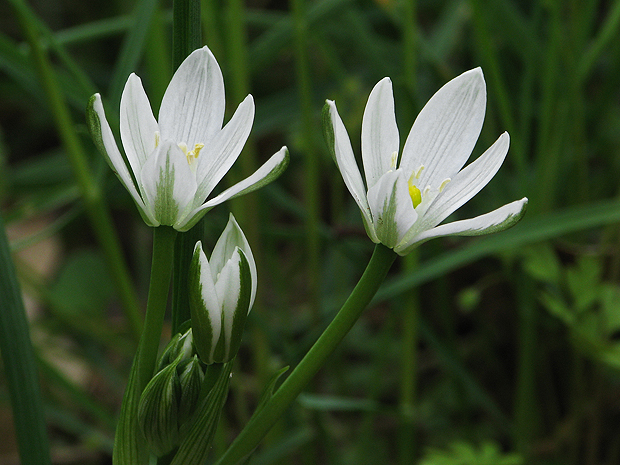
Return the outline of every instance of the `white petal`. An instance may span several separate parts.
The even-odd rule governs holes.
[[[241,152],[249,135],[253,123],[254,113],[254,103],[252,95],[248,95],[240,105],[231,119],[222,130],[217,133],[200,152],[197,162],[197,168],[196,177],[198,184],[194,207],[199,207],[232,166]]]
[[[132,73],[128,79],[121,97],[120,108],[120,134],[128,161],[134,173],[139,173],[147,158],[154,151],[156,144],[156,133],[159,129],[151,109],[150,104],[139,77]]]
[[[223,77],[217,61],[206,46],[192,52],[183,62],[176,71],[164,95],[159,114],[159,123],[162,139],[174,140],[178,143],[184,143],[191,149],[198,143],[205,143],[209,140],[221,129],[225,110],[225,98]]]
[[[405,255],[411,251],[414,247],[432,238],[452,235],[463,236],[474,236],[498,232],[507,229],[517,223],[522,217],[525,212],[528,201],[527,197],[506,205],[486,214],[470,219],[458,221],[438,226],[432,229],[423,232],[414,239],[411,243],[393,249],[400,255]]]
[[[429,100],[416,119],[409,134],[404,147],[400,167],[411,173],[422,165],[425,167],[420,176],[419,185],[439,185],[445,178],[453,178],[469,158],[479,135],[483,122],[486,104],[486,90],[484,78],[480,67],[466,72],[448,82]]]
[[[241,292],[241,277],[240,263],[241,259],[239,249],[235,248],[232,255],[227,261],[219,274],[215,287],[217,294],[221,299],[221,311],[223,319],[223,329],[226,340],[226,354],[227,356],[230,342],[230,336],[232,332],[233,321],[233,317],[238,305],[239,299]]]
[[[162,224],[171,226],[182,220],[190,210],[196,189],[196,183],[195,178],[187,162],[186,156],[178,146],[172,141],[163,141],[144,165],[141,174],[141,185],[146,201],[152,209],[157,220]]]
[[[212,330],[212,340],[211,357],[220,337],[221,329],[221,313],[222,305],[215,282],[211,267],[202,248],[200,240],[195,247],[195,252],[198,248],[200,253],[199,262],[200,271],[199,269],[202,300],[207,311],[207,315],[196,315],[199,317],[208,317]]]
[[[232,213],[230,213],[228,222],[222,234],[218,240],[213,250],[211,257],[211,264],[216,273],[223,268],[224,264],[229,260],[237,248],[241,249],[244,253],[248,262],[250,269],[250,274],[252,282],[252,287],[250,303],[250,309],[252,306],[256,295],[257,277],[257,273],[256,264],[249,244],[243,232],[234,217]]]
[[[428,209],[422,220],[422,229],[429,229],[439,224],[453,212],[472,198],[492,179],[502,165],[508,151],[510,139],[506,131],[500,136],[496,142],[477,159],[462,170],[450,181]]]
[[[327,100],[323,111],[324,121],[323,125],[326,135],[326,140],[346,186],[356,202],[362,213],[367,231],[372,241],[378,243],[379,241],[374,231],[371,213],[366,196],[366,190],[358,167],[355,158],[347,131],[338,113],[335,102]]]
[[[282,149],[275,154],[256,171],[252,175],[232,186],[194,210],[187,217],[183,224],[179,224],[176,228],[180,231],[185,231],[189,229],[208,211],[215,206],[227,200],[253,191],[260,188],[276,179],[286,168],[289,162],[288,149],[282,146]]]
[[[393,93],[391,80],[385,77],[374,87],[370,95],[364,112],[361,133],[361,145],[363,165],[368,188],[372,187],[378,180],[385,173],[391,168],[395,170],[396,166],[391,166],[393,154],[398,154],[399,148],[399,135],[395,117]]]
[[[159,223],[148,210],[138,191],[127,166],[119,150],[110,127],[107,121],[101,99],[100,94],[95,94],[89,103],[92,107],[92,112],[89,111],[89,119],[95,117],[96,121],[88,121],[91,125],[91,131],[95,131],[99,134],[93,134],[94,139],[101,141],[103,152],[108,163],[130,194],[137,206],[146,223],[150,226],[158,226]],[[140,172],[134,173],[137,182],[139,182]]]
[[[413,206],[404,172],[398,170],[385,173],[368,192],[368,201],[372,214],[373,222],[377,236],[381,243],[388,247],[392,248],[399,243],[405,234],[414,224],[418,216]]]

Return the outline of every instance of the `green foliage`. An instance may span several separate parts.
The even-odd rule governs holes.
[[[449,450],[430,449],[421,461],[419,465],[522,465],[525,463],[522,457],[516,454],[507,454],[503,453],[498,445],[492,442],[485,442],[481,444],[479,448],[464,442],[456,442],[451,444]]]

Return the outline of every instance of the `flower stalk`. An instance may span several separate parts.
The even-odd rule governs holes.
[[[235,465],[242,462],[254,449],[326,361],[353,326],[379,288],[397,255],[390,249],[377,243],[369,263],[358,283],[349,297],[334,319],[291,374],[265,405],[256,412],[223,456],[217,461],[215,465]]]
[[[147,455],[146,446],[138,429],[137,416],[140,396],[153,375],[156,363],[171,279],[175,237],[177,233],[173,228],[163,226],[153,229],[153,254],[146,317],[138,348],[133,363],[128,384],[124,395],[118,424],[115,436],[113,458],[113,465],[121,465],[130,463],[141,464]]]

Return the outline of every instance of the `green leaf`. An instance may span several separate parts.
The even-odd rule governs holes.
[[[51,463],[43,408],[33,347],[30,338],[29,329],[14,266],[11,257],[2,217],[0,216],[0,346],[6,379],[9,388],[16,434],[18,439],[21,462],[24,465],[43,465]]]
[[[545,283],[555,284],[559,284],[562,276],[562,266],[552,246],[548,244],[538,244],[524,249],[523,253],[525,258],[523,264],[524,269],[534,278]]]

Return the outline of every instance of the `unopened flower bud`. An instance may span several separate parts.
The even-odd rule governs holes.
[[[189,273],[189,299],[195,347],[203,363],[224,363],[233,359],[239,348],[246,318],[254,302],[257,278],[255,262],[249,245],[234,217],[230,215],[229,222],[217,243],[209,261],[203,251],[201,242],[196,243]]]

